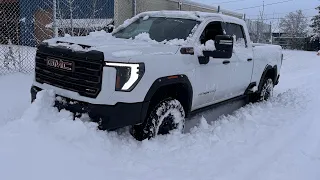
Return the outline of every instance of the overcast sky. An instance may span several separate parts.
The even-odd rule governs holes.
[[[320,0],[264,0],[265,6],[265,18],[272,20],[272,18],[277,18],[282,17],[291,11],[295,11],[299,9],[303,10],[303,11],[308,18],[316,14],[318,12],[314,8],[320,5]],[[216,6],[220,5],[222,9],[234,10],[238,12],[245,13],[247,17],[252,18],[250,19],[258,18],[259,11],[262,11],[263,0],[192,0],[194,1],[208,4]],[[242,8],[248,8],[247,10]],[[243,9],[244,10],[239,10],[239,9]],[[287,1],[289,2],[282,2]],[[255,7],[260,6],[262,7]]]

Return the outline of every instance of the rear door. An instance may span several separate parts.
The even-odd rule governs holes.
[[[231,59],[230,68],[230,92],[234,98],[235,97],[243,94],[251,82],[251,79],[254,62],[253,61],[253,55],[252,48],[248,46],[248,44],[247,40],[243,26],[238,24],[232,23],[225,23],[225,30],[227,35],[231,35],[233,36],[235,40],[234,45],[234,49],[233,58]]]

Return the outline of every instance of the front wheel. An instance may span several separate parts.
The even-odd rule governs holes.
[[[146,120],[143,124],[139,125],[134,125],[131,129],[131,135],[136,139],[140,141],[146,139],[150,139],[158,135],[162,135],[169,134],[171,131],[176,130],[182,132],[184,128],[185,120],[185,112],[183,107],[179,101],[175,99],[169,98],[164,100],[157,104],[148,116]]]

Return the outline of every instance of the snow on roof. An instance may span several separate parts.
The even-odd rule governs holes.
[[[199,7],[204,9],[218,11],[218,7],[214,6],[201,3],[196,2],[193,0],[183,0],[183,4],[190,5],[195,7]],[[236,12],[223,9],[220,9],[220,12],[223,14],[225,14],[233,16],[238,18],[242,18],[244,14]],[[178,2],[182,0],[171,0],[169,1],[173,1]]]
[[[137,15],[137,16],[142,17],[147,16],[145,15],[156,17],[172,17],[181,18],[192,19],[196,20],[201,21],[206,18],[215,17],[220,17],[223,19],[229,18],[236,19],[241,19],[236,17],[228,15],[224,15],[223,13],[205,12],[199,11],[178,11],[166,10],[162,10],[160,11],[151,11],[143,12]]]
[[[114,19],[72,19],[73,28],[98,28],[105,27],[110,24],[113,20]],[[57,19],[56,22],[57,28],[71,28],[71,19]],[[53,28],[53,22],[51,23],[46,25],[45,27],[48,28]]]
[[[176,3],[181,2],[183,3],[181,4],[188,5],[195,7],[198,7],[204,9],[210,10],[213,11],[218,12],[218,7],[206,4],[195,2],[195,0],[182,0],[184,1],[178,0],[170,0],[168,1],[178,2]],[[244,14],[236,12],[223,9],[220,9],[220,12],[224,14],[230,15],[235,17],[242,18]]]
[[[117,32],[122,29],[126,27],[138,19],[146,16],[153,17],[169,17],[174,18],[191,19],[199,21],[202,21],[208,18],[217,18],[223,20],[221,21],[232,22],[237,23],[243,25],[245,24],[244,20],[232,16],[226,15],[219,13],[214,13],[195,11],[177,11],[163,10],[161,11],[151,11],[143,12],[131,18],[126,20],[122,25],[118,26],[118,28],[113,32]]]

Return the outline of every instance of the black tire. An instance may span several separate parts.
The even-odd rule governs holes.
[[[266,101],[270,99],[273,95],[274,83],[272,79],[268,77],[266,78],[265,78],[262,84],[257,93],[252,94],[250,98],[253,103],[257,102]]]
[[[135,125],[131,128],[130,132],[133,137],[137,140],[141,141],[146,139],[150,139],[158,135],[163,135],[168,134],[174,130],[183,131],[185,122],[185,112],[183,107],[179,101],[175,99],[169,98],[162,101],[156,105],[147,117],[145,122],[140,125]]]

